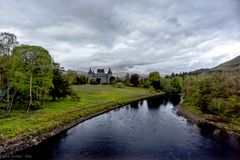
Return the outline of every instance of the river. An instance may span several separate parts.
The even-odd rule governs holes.
[[[47,159],[62,160],[66,159],[70,160],[75,159],[151,159],[181,159],[185,160],[190,159],[205,160],[209,159],[213,160],[224,159],[238,159],[237,152],[227,145],[219,142],[210,137],[197,126],[176,115],[173,110],[174,106],[179,103],[180,97],[171,97],[165,98],[161,97],[157,97],[127,105],[95,117],[77,125],[61,134],[49,139],[49,140],[20,153],[28,157],[32,157],[34,159]]]

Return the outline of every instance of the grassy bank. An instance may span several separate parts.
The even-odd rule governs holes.
[[[195,115],[199,118],[204,120],[220,128],[223,128],[229,131],[236,132],[236,133],[240,133],[240,117],[227,117],[211,114],[203,113],[198,107],[194,106],[186,102],[183,102],[181,105],[182,108],[190,112]]]
[[[128,103],[132,101],[151,96],[158,93],[150,93],[148,89],[131,87],[117,88],[112,86],[106,85],[84,85],[82,86],[73,86],[74,89],[78,94],[81,98],[79,102],[75,102],[69,98],[68,98],[54,102],[46,102],[42,109],[41,109],[27,113],[24,111],[14,111],[7,117],[4,116],[5,113],[1,113],[0,117],[0,146],[5,145],[9,140],[16,139],[24,139],[33,137],[40,134],[49,132],[55,129],[71,123],[80,118],[88,117],[104,110],[110,109],[115,107],[121,105]]]

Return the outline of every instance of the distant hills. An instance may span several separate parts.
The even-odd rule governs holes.
[[[214,71],[235,71],[240,70],[240,55],[235,58],[231,60],[221,64],[211,69]]]
[[[196,75],[201,74],[209,74],[217,72],[225,71],[230,72],[240,71],[240,55],[236,57],[231,60],[228,61],[217,66],[213,68],[211,68],[201,69],[190,72],[190,74]]]

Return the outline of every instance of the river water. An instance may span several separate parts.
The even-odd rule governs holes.
[[[179,103],[180,97],[171,97],[165,98],[161,97],[157,97],[127,105],[111,111],[83,122],[61,134],[56,136],[41,144],[30,149],[20,152],[34,159],[53,159],[57,160],[88,159],[161,159],[181,159],[185,160],[190,159],[197,159],[202,160],[213,159],[238,159],[237,151],[225,144],[218,142],[201,131],[201,129],[195,125],[186,121],[185,119],[176,115],[173,110],[174,106]]]

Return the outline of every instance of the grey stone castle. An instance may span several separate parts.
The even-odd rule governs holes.
[[[96,82],[100,84],[104,83],[108,83],[106,84],[112,83],[110,82],[115,79],[114,78],[112,75],[112,72],[110,67],[107,73],[105,73],[104,69],[97,69],[97,73],[93,72],[95,71],[90,68],[88,72],[88,78],[89,84],[91,80],[95,80]]]

